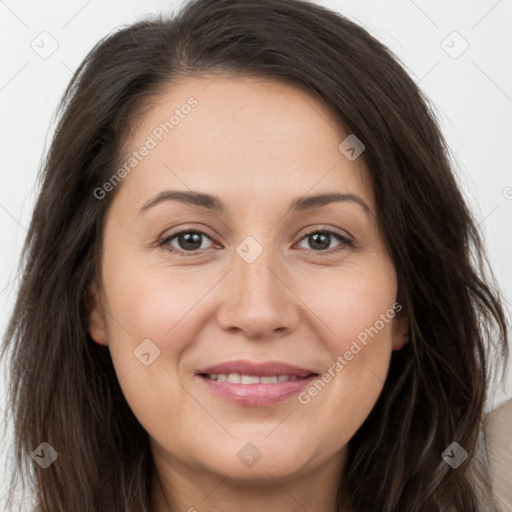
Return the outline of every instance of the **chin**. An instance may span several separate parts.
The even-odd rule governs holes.
[[[230,474],[229,478],[249,483],[268,483],[272,477],[284,482],[289,477],[295,477],[302,472],[307,473],[312,470],[312,457],[305,456],[304,443],[299,443],[303,448],[298,447],[296,443],[287,444],[285,440],[276,438],[275,440],[265,439],[249,441],[245,437],[243,440],[237,439],[223,445],[223,452],[218,454],[212,454],[210,460],[216,460],[214,471],[224,476]]]

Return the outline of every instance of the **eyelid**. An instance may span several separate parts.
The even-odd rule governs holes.
[[[319,224],[313,224],[307,226],[301,230],[297,236],[299,237],[299,241],[308,235],[321,232],[326,233],[333,234],[339,237],[347,242],[354,243],[354,238],[347,232],[338,228],[336,228]]]
[[[342,251],[348,249],[346,247],[354,249],[356,246],[353,238],[345,234],[342,234],[336,230],[324,227],[318,228],[311,228],[301,236],[299,238],[298,242],[295,243],[294,246],[300,243],[309,236],[318,233],[326,233],[332,236],[339,240],[340,244],[334,248],[329,249],[315,250],[311,249],[307,251],[316,256],[320,256],[324,257],[333,256]]]
[[[203,235],[207,237],[214,243],[216,243],[214,236],[207,231],[206,229],[202,228],[198,228],[191,226],[185,226],[170,232],[166,233],[158,238],[157,243],[158,247],[163,247],[169,245],[170,241],[179,235],[185,233],[194,232]],[[166,249],[168,252],[175,253],[183,255],[195,255],[205,251],[205,249],[198,249],[194,251],[186,251],[178,249],[173,247],[172,250]]]

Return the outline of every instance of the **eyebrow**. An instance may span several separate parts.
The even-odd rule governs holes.
[[[166,190],[146,202],[141,208],[139,213],[142,213],[155,206],[163,202],[172,201],[177,201],[210,210],[222,213],[227,210],[224,204],[218,197],[209,194],[192,191],[182,191]],[[350,193],[324,193],[313,195],[295,198],[290,205],[291,211],[304,211],[323,206],[336,202],[352,202],[359,205],[366,213],[372,216],[371,210],[361,197]]]

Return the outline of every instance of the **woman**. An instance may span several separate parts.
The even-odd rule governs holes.
[[[43,170],[42,185],[26,243],[23,280],[4,346],[12,365],[11,401],[14,409],[19,473],[32,470],[38,511],[173,511],[177,510],[362,511],[491,511],[490,483],[479,445],[484,407],[497,357],[508,355],[506,322],[497,291],[485,271],[485,256],[476,227],[451,171],[448,150],[427,101],[390,52],[358,25],[322,7],[296,0],[206,0],[189,2],[175,18],[143,21],[115,33],[94,48],[74,76],[61,105],[62,114]]]

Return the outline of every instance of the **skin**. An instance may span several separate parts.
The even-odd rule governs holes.
[[[108,345],[126,401],[150,437],[157,472],[152,494],[154,512],[181,510],[215,511],[262,511],[335,510],[336,490],[342,478],[348,443],[375,405],[387,376],[391,351],[403,347],[407,326],[404,311],[392,318],[307,405],[299,403],[296,396],[279,404],[263,407],[246,407],[218,398],[194,374],[199,368],[234,359],[258,361],[278,360],[324,373],[364,330],[373,325],[397,300],[397,278],[376,219],[375,199],[362,157],[350,162],[337,148],[346,137],[328,109],[320,100],[291,85],[252,78],[187,78],[157,98],[132,131],[125,147],[135,151],[161,122],[193,96],[199,103],[124,179],[107,215],[100,282],[90,284],[94,303],[90,316],[90,334],[97,343]],[[164,190],[195,190],[217,196],[227,205],[224,214],[175,201],[162,202],[140,213],[141,207]],[[370,213],[354,201],[335,202],[306,211],[289,211],[290,202],[297,197],[332,191],[357,195],[367,204]],[[187,246],[176,237],[165,246],[157,246],[157,240],[180,230],[205,230],[199,255],[186,255]],[[133,355],[135,348],[147,338],[160,349],[160,355],[147,367]],[[250,264],[235,251],[247,236],[253,237],[264,252]],[[332,235],[323,253],[308,236],[324,229],[338,233],[354,241],[352,247]],[[248,441],[255,445],[263,457],[253,466],[245,467],[236,454]]]

